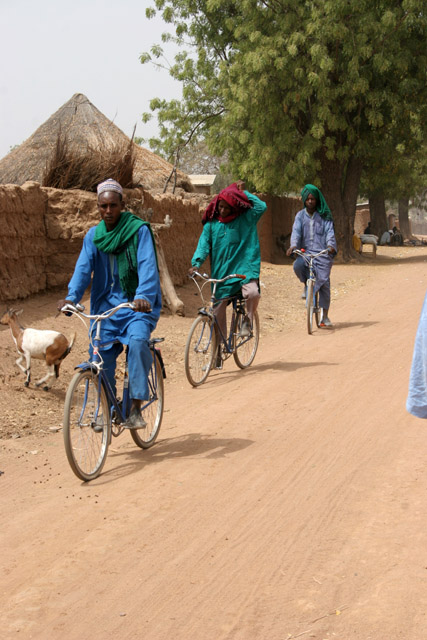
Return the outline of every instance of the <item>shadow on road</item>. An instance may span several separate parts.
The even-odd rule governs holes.
[[[91,485],[107,484],[112,481],[116,481],[118,477],[130,474],[139,470],[147,464],[161,462],[165,459],[201,457],[212,459],[227,456],[243,449],[253,444],[252,440],[240,438],[219,438],[199,433],[191,433],[180,437],[159,439],[151,449],[143,451],[137,448],[118,450],[114,451],[114,443],[109,450],[108,456],[111,466],[108,470],[104,470],[99,478],[91,482]],[[126,461],[118,465],[113,463],[121,460],[125,455]]]
[[[358,322],[334,322],[333,330],[337,330],[350,328],[355,327],[361,327],[366,328],[379,323],[377,322],[379,321],[360,321]]]

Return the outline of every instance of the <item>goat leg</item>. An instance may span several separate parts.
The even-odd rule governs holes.
[[[24,386],[28,387],[29,385],[31,376],[30,375],[30,358],[29,358],[23,354],[16,360],[16,364],[20,369],[26,376],[26,381],[24,382]],[[21,364],[24,359],[25,356],[26,364],[27,366],[25,367]]]
[[[47,366],[48,370],[48,371],[46,375],[35,383],[35,386],[38,387],[42,385],[42,384],[46,382],[45,386],[42,388],[46,391],[50,390],[49,389],[49,385],[48,382],[49,382],[51,378],[55,378],[55,370],[54,365]]]

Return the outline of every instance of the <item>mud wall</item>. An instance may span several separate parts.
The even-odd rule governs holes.
[[[96,195],[84,191],[44,188],[34,182],[27,182],[22,187],[15,185],[0,185],[0,299],[2,303],[24,297],[54,287],[64,287],[64,293],[82,245],[83,237],[90,227],[98,223],[99,218],[96,206]],[[173,221],[169,228],[161,227],[158,232],[172,280],[176,286],[183,283],[202,229],[201,214],[209,201],[209,197],[186,194],[175,196],[168,194],[154,195],[141,189],[126,190],[126,200],[131,203],[132,210],[146,218],[148,210],[152,210],[151,222],[163,224],[167,215]],[[292,199],[259,196],[267,202],[268,208],[258,226],[262,260],[269,262],[275,261],[283,252],[277,244],[277,237],[290,232],[294,214],[298,207]]]
[[[46,252],[47,239],[45,229],[45,214],[47,202],[47,195],[34,183],[27,183],[22,187],[8,187],[0,188],[0,300],[4,301],[26,296],[45,289],[47,284],[46,273],[46,265],[47,261]]]

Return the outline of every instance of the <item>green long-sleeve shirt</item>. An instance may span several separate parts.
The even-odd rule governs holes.
[[[266,203],[261,200],[256,196],[246,191],[244,192],[253,206],[229,223],[222,223],[216,218],[205,224],[192,260],[192,266],[199,268],[209,255],[211,262],[211,278],[219,279],[233,273],[238,273],[246,276],[245,281],[234,279],[218,285],[215,298],[220,299],[235,294],[241,289],[241,284],[260,277],[260,249],[257,231],[257,224],[267,207]]]

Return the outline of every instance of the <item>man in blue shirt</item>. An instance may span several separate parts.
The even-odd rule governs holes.
[[[332,216],[329,208],[320,190],[312,184],[307,184],[301,191],[304,209],[297,213],[294,221],[290,243],[287,255],[291,255],[294,249],[304,249],[309,253],[315,254],[328,248],[328,253],[318,257],[315,262],[316,277],[315,292],[319,291],[319,304],[322,309],[322,314],[320,326],[331,328],[332,324],[328,316],[330,304],[330,273],[333,261],[333,257],[337,251],[337,247]],[[294,272],[305,286],[309,275],[309,269],[303,257],[298,256],[294,263]]]
[[[74,304],[79,302],[88,286],[92,283],[91,292],[91,314],[98,314],[124,302],[133,302],[134,309],[121,309],[113,316],[102,323],[101,339],[104,344],[117,339],[121,344],[106,345],[101,351],[105,370],[112,388],[116,389],[115,380],[116,359],[123,349],[123,345],[128,345],[129,386],[132,403],[129,417],[124,426],[133,429],[144,428],[146,424],[141,414],[141,403],[149,397],[147,377],[151,365],[152,357],[149,347],[149,338],[159,319],[161,307],[161,294],[154,239],[149,225],[130,212],[123,210],[123,191],[121,185],[114,180],[109,179],[98,185],[98,208],[102,221],[87,233],[69,285],[67,299],[58,302],[59,309],[68,301]]]

